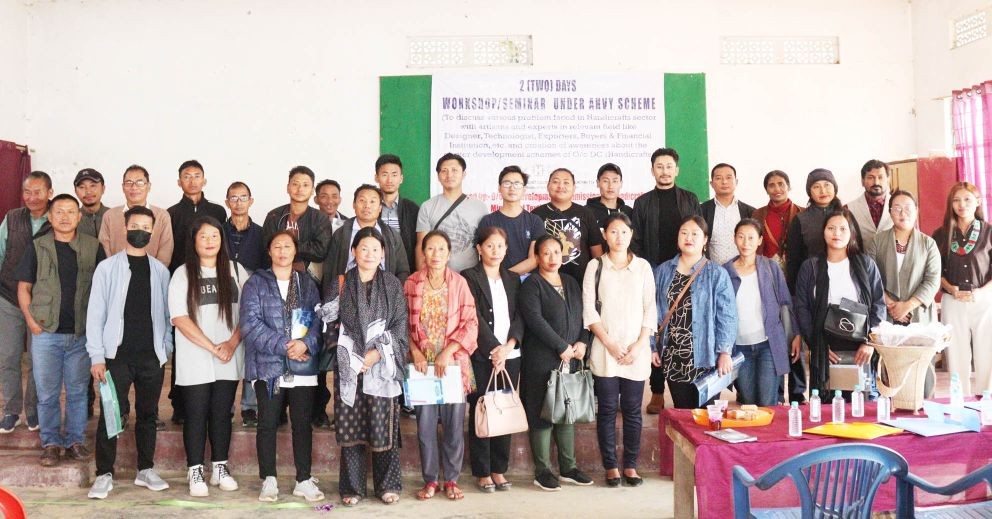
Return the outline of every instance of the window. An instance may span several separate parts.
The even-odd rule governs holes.
[[[533,65],[532,36],[524,36],[467,36],[445,37],[411,37],[408,41],[408,67],[453,67]]]
[[[992,139],[992,81],[987,81],[981,84],[967,89],[957,90],[952,93],[952,119],[955,154],[957,160],[959,180],[966,181],[976,185],[985,199],[984,207],[992,206]]]

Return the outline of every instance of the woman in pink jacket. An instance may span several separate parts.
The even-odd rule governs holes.
[[[425,258],[425,267],[407,278],[404,288],[409,310],[410,350],[414,369],[423,374],[431,374],[441,378],[451,369],[459,369],[464,394],[474,391],[475,383],[469,357],[477,347],[478,323],[474,299],[464,278],[447,266],[450,255],[450,240],[443,231],[430,231],[423,240],[421,248]],[[425,500],[434,496],[439,487],[439,458],[443,469],[445,495],[453,501],[465,497],[456,483],[463,463],[465,402],[417,406],[418,436],[424,486],[418,493],[418,499]],[[439,442],[437,435],[437,425],[439,416],[444,432],[443,439]]]

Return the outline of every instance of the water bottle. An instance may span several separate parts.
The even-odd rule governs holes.
[[[793,401],[789,410],[789,437],[802,437],[802,417],[801,412],[798,406],[798,402]]]
[[[982,398],[980,402],[980,407],[981,423],[983,426],[988,425],[992,425],[992,391],[984,390]]]
[[[863,388],[860,384],[856,385],[852,394],[852,417],[857,418],[864,417],[864,397]]]
[[[964,397],[961,382],[958,373],[955,372],[951,374],[950,387],[950,405],[953,407],[964,407]]]
[[[810,422],[819,423],[821,420],[821,401],[818,389],[812,389],[809,401],[809,418]]]
[[[841,424],[845,422],[845,403],[840,390],[835,390],[834,397],[832,401],[832,423],[837,424]]]
[[[876,403],[877,403],[876,411],[877,415],[876,420],[878,422],[882,422],[890,419],[891,415],[891,401],[889,397],[885,396],[879,396]]]

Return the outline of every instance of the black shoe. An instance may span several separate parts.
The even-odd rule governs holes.
[[[331,424],[329,419],[326,414],[322,414],[316,417],[312,421],[312,426],[315,428],[330,428]]]
[[[554,476],[550,470],[544,470],[534,478],[533,484],[546,491],[559,491],[560,489],[559,479]]]
[[[182,415],[173,414],[172,419],[171,417],[171,422],[176,425],[183,425],[185,421],[185,417]],[[161,420],[157,420],[157,423],[161,423],[165,424]]]
[[[284,426],[288,424],[289,420],[288,413],[284,411],[280,416],[279,423],[279,427]]]
[[[621,479],[620,477],[612,478],[607,477],[606,480],[606,485],[611,488],[615,488],[620,487],[621,483]]]
[[[253,428],[257,427],[258,423],[257,411],[253,409],[246,409],[241,411],[242,421],[242,426],[246,428]]]
[[[416,419],[415,408],[413,407],[401,406],[401,414],[406,416],[412,419]]]
[[[563,481],[582,486],[592,485],[593,481],[586,475],[578,469],[574,468],[569,472],[565,473],[561,473],[560,478]]]
[[[166,423],[160,419],[156,419],[155,422],[157,432],[158,431],[164,431],[166,428]]]
[[[643,479],[636,476],[632,477],[624,475],[623,478],[624,484],[631,487],[635,487],[639,486],[643,484]]]

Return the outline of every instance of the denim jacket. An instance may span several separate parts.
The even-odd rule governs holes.
[[[737,334],[737,311],[735,294],[728,274],[725,269],[711,261],[707,261],[689,289],[692,300],[692,325],[694,360],[694,367],[712,367],[716,365],[717,358],[720,353],[732,353]],[[668,291],[673,280],[681,254],[659,265],[654,269],[659,327],[669,310]],[[656,350],[662,354],[667,343],[668,325],[661,332],[661,345]],[[700,268],[702,260],[692,267],[692,273]]]
[[[94,271],[86,321],[87,351],[93,365],[105,363],[107,358],[115,358],[123,337],[124,325],[124,311],[131,274],[127,253],[123,250],[99,263]],[[164,365],[173,350],[173,336],[168,307],[168,289],[170,277],[167,267],[149,253],[151,296],[150,306],[151,310],[154,349],[160,365]]]
[[[763,323],[768,342],[771,349],[776,375],[781,376],[790,371],[789,350],[793,337],[786,337],[785,329],[781,317],[781,309],[784,304],[788,311],[792,314],[792,303],[783,271],[777,262],[759,254],[756,258],[756,270],[761,304],[763,312]],[[730,277],[735,294],[739,290],[742,279],[733,265],[739,255],[723,265]],[[797,333],[794,315],[791,320],[794,327],[793,334]]]

